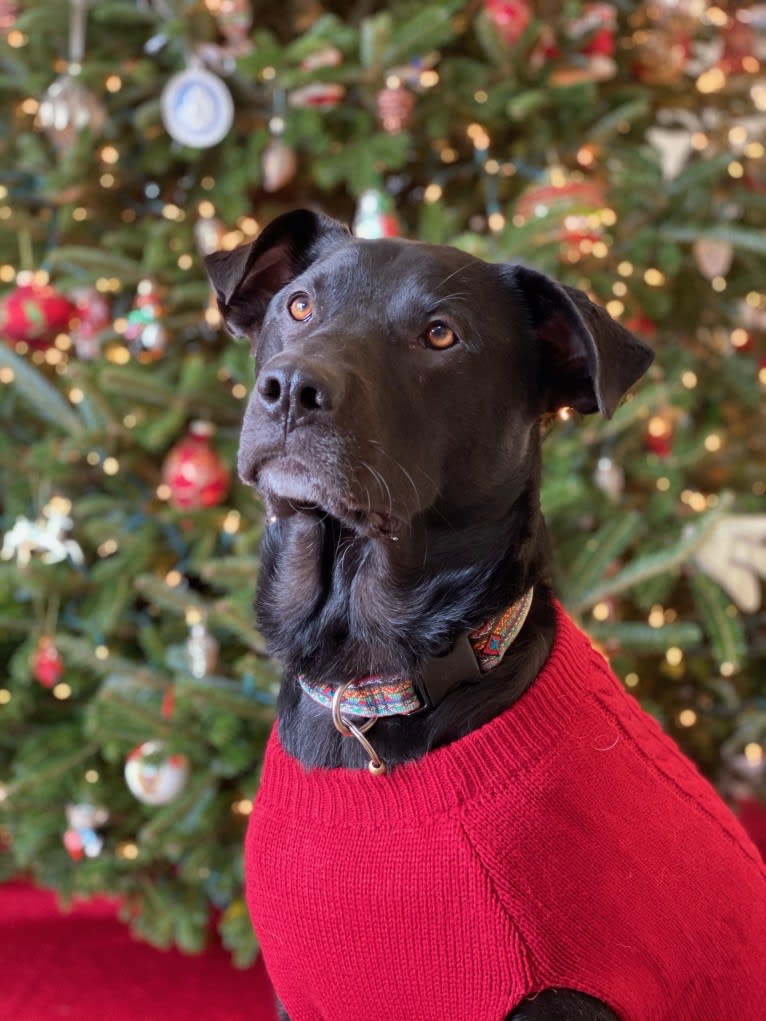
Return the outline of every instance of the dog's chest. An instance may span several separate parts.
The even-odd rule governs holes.
[[[445,1018],[497,1017],[510,1006],[507,955],[514,941],[492,903],[491,893],[473,866],[457,822],[447,817],[430,821],[424,828],[389,830],[376,826],[348,828],[340,817],[335,824],[320,826],[293,818],[281,819],[255,808],[248,839],[248,903],[274,986],[293,1021],[336,1021],[361,1017],[376,1021],[441,1021]]]

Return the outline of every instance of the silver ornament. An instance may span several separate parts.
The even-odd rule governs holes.
[[[625,476],[622,467],[607,456],[601,456],[598,461],[594,474],[594,482],[612,501],[617,502],[623,495],[625,487]]]
[[[204,623],[199,622],[190,625],[190,633],[186,643],[186,651],[189,669],[193,676],[198,679],[204,678],[214,671],[217,665],[219,645],[217,641],[208,631]]]
[[[64,74],[55,80],[48,88],[40,104],[37,116],[37,124],[45,133],[58,151],[64,151],[72,146],[80,132],[87,129],[96,134],[100,133],[106,123],[107,113],[99,98],[70,74]]]
[[[298,163],[297,156],[294,150],[278,137],[273,137],[262,154],[262,177],[263,189],[268,192],[276,192],[290,182],[296,174]]]

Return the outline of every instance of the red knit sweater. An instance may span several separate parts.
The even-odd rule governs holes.
[[[766,1017],[766,871],[757,850],[709,785],[624,689],[584,636],[561,611],[552,655],[534,684],[510,710],[466,737],[382,778],[350,770],[307,770],[285,753],[273,733],[247,839],[246,858],[249,907],[272,981],[292,1021],[499,1021],[525,996],[553,985],[578,989],[606,1001],[623,1021],[764,1021]]]

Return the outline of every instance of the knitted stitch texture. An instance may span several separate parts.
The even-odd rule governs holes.
[[[627,692],[588,641],[559,608],[556,642],[547,663],[531,687],[510,710],[458,741],[379,778],[364,771],[305,769],[284,751],[273,731],[246,844],[248,903],[272,982],[292,1021],[500,1021],[522,998],[548,987],[567,986],[601,998],[625,1021],[766,1021],[766,870],[757,850],[709,784]]]

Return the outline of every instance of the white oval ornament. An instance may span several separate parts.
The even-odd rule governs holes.
[[[186,785],[189,775],[189,761],[184,755],[177,754],[165,756],[163,741],[149,740],[133,749],[125,761],[124,774],[127,785],[133,795],[144,804],[156,806],[168,804],[178,796]]]
[[[166,85],[161,95],[161,109],[163,122],[168,133],[176,142],[200,149],[211,147],[222,141],[232,126],[234,115],[234,107],[231,95],[225,83],[214,74],[201,68],[190,68],[173,76]]]

